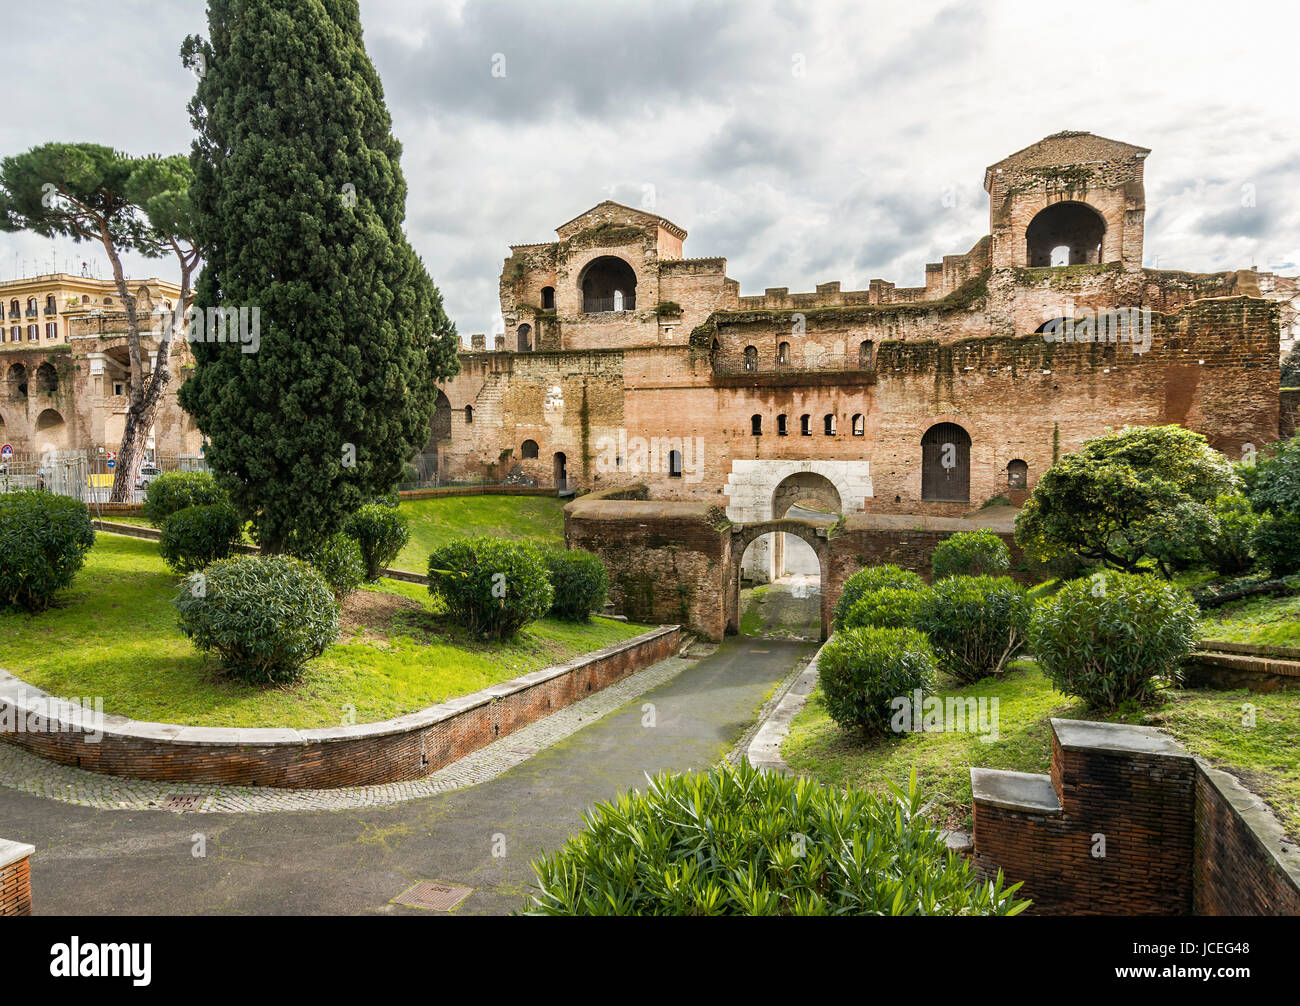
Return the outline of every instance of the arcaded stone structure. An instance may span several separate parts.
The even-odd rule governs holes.
[[[904,289],[876,279],[859,291],[826,282],[809,294],[779,288],[744,297],[722,258],[682,258],[685,230],[652,212],[605,202],[558,228],[554,242],[513,246],[501,275],[500,296],[506,331],[492,351],[474,337],[459,376],[445,384],[451,430],[430,445],[448,478],[474,477],[591,491],[642,482],[653,500],[691,501],[718,507],[734,522],[769,520],[795,504],[829,512],[958,516],[1001,494],[1021,499],[1055,458],[1108,429],[1175,422],[1201,432],[1232,458],[1279,436],[1279,315],[1296,288],[1291,279],[1246,271],[1202,275],[1142,268],[1145,149],[1085,133],[1059,133],[989,166],[984,181],[990,196],[989,234],[967,251],[926,267],[925,286]],[[779,573],[780,544],[756,542],[748,569],[757,576]],[[824,477],[839,499],[807,482],[805,498],[789,498],[787,477],[798,472]]]

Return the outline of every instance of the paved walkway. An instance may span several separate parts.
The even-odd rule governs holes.
[[[533,877],[529,862],[539,851],[553,849],[581,825],[580,814],[592,803],[644,782],[645,773],[706,767],[719,761],[752,723],[766,696],[817,645],[809,642],[738,637],[601,719],[489,781],[467,788],[393,805],[291,813],[173,813],[156,810],[104,810],[52,800],[13,788],[0,788],[0,836],[36,845],[32,866],[33,897],[37,914],[183,914],[420,913],[389,901],[421,878],[463,884],[475,889],[457,913],[505,913],[520,907]]]

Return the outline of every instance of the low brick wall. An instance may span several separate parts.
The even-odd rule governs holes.
[[[682,644],[681,626],[663,626],[621,643],[407,715],[375,723],[307,730],[260,728],[210,728],[141,722],[113,716],[105,717],[103,736],[96,743],[78,730],[64,729],[57,715],[39,731],[3,730],[0,739],[47,759],[101,773],[158,781],[294,788],[328,788],[379,784],[419,779],[517,729],[676,653]],[[0,715],[29,722],[33,713],[47,711],[45,694],[0,671]],[[64,714],[64,720],[76,722],[74,715]]]
[[[32,914],[32,904],[30,878],[30,857],[35,851],[31,845],[0,839],[0,916],[27,916]]]
[[[1001,868],[1010,881],[1024,881],[1023,895],[1034,900],[1034,914],[1167,915],[1210,914],[1294,914],[1300,910],[1300,856],[1266,807],[1231,777],[1203,765],[1165,734],[1153,728],[1052,719],[1053,751],[1050,777],[972,769],[975,857],[980,869],[989,874]]]
[[[1200,644],[1183,662],[1183,682],[1186,687],[1218,689],[1246,688],[1256,692],[1265,693],[1277,690],[1300,689],[1300,649],[1208,641]]]

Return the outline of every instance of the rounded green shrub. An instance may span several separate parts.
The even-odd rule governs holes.
[[[1010,550],[1004,541],[990,530],[982,529],[977,531],[955,533],[938,544],[932,555],[932,576],[935,581],[955,575],[977,576],[982,575],[996,576],[1004,573],[1010,568]]]
[[[160,552],[165,562],[174,572],[183,574],[202,569],[214,561],[231,555],[240,538],[242,523],[233,508],[227,502],[187,507],[169,515],[163,523],[160,541]]]
[[[305,562],[287,555],[239,555],[212,563],[202,572],[193,574],[182,584],[175,601],[179,626],[198,650],[217,653],[225,670],[237,679],[256,684],[282,683],[298,679],[306,662],[323,654],[339,634],[337,605],[321,573]]]
[[[1199,609],[1184,590],[1154,576],[1117,573],[1097,574],[1090,578],[1072,581],[1038,606],[1030,624],[1030,643],[1039,665],[1059,691],[1084,699],[1095,708],[1111,710],[1130,700],[1142,701],[1153,697],[1158,679],[1179,680],[1181,660],[1189,654],[1197,639]]]
[[[916,625],[928,636],[941,668],[963,683],[970,683],[1001,672],[1009,661],[1024,648],[1033,603],[1025,587],[1007,577],[969,576],[950,576],[936,582],[925,595],[918,608]]]
[[[583,816],[585,827],[557,850],[533,862],[536,890],[521,913],[538,916],[638,915],[643,916],[1016,915],[1029,904],[1014,897],[1020,885],[1006,886],[1001,875],[990,881],[981,879],[968,859],[948,853],[943,835],[926,815],[926,800],[913,779],[887,796],[856,788],[841,788],[759,771],[743,761],[738,766],[655,776],[645,788],[596,805]]]
[[[926,585],[923,579],[916,573],[904,570],[893,564],[884,564],[863,568],[850,576],[845,582],[835,608],[833,620],[835,629],[842,629],[849,612],[855,603],[865,594],[871,591],[888,588],[924,589]]]
[[[311,546],[290,549],[291,553],[314,567],[323,577],[335,596],[340,601],[358,588],[365,577],[366,569],[361,547],[356,539],[343,532],[339,532]]]
[[[900,697],[910,697],[919,689],[923,695],[932,689],[935,666],[934,656],[924,635],[914,629],[863,627],[838,631],[822,649],[818,658],[819,684],[824,705],[830,718],[844,729],[859,730],[868,736],[882,736],[889,732],[893,701]]]
[[[397,509],[381,503],[372,503],[361,506],[346,522],[343,532],[358,542],[363,560],[366,581],[376,581],[385,569],[392,563],[409,540],[410,534],[405,520]]]
[[[143,514],[155,528],[161,528],[170,515],[188,507],[229,503],[226,493],[219,488],[213,475],[209,472],[165,472],[152,480],[149,484],[142,510]]]
[[[601,560],[593,554],[582,550],[550,551],[545,557],[548,577],[553,588],[554,598],[549,613],[553,617],[569,620],[588,621],[591,612],[603,608],[608,594],[609,584],[607,571]]]
[[[25,490],[0,495],[0,607],[34,612],[46,609],[56,592],[69,586],[84,563],[86,554],[94,544],[94,530],[86,503],[43,491]]]
[[[434,597],[442,601],[454,621],[474,633],[485,637],[506,638],[512,636],[523,626],[545,615],[554,601],[554,591],[548,578],[546,564],[541,551],[527,543],[487,537],[455,540],[435,550],[429,560],[429,588]]]
[[[1258,560],[1274,577],[1283,577],[1300,571],[1300,514],[1265,514],[1252,534],[1251,547]]]
[[[1216,528],[1207,538],[1199,543],[1199,552],[1203,560],[1220,574],[1233,576],[1244,573],[1252,568],[1255,560],[1252,548],[1252,541],[1260,523],[1260,517],[1254,512],[1248,499],[1244,495],[1233,494],[1219,497],[1213,505]]]
[[[915,628],[918,610],[927,591],[908,588],[884,588],[864,594],[854,605],[845,620],[845,628],[875,627],[882,628]]]

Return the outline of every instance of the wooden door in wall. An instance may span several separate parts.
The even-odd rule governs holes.
[[[922,440],[922,499],[928,501],[951,501],[968,502],[970,498],[970,437],[962,427],[951,423],[939,423],[927,430]]]

